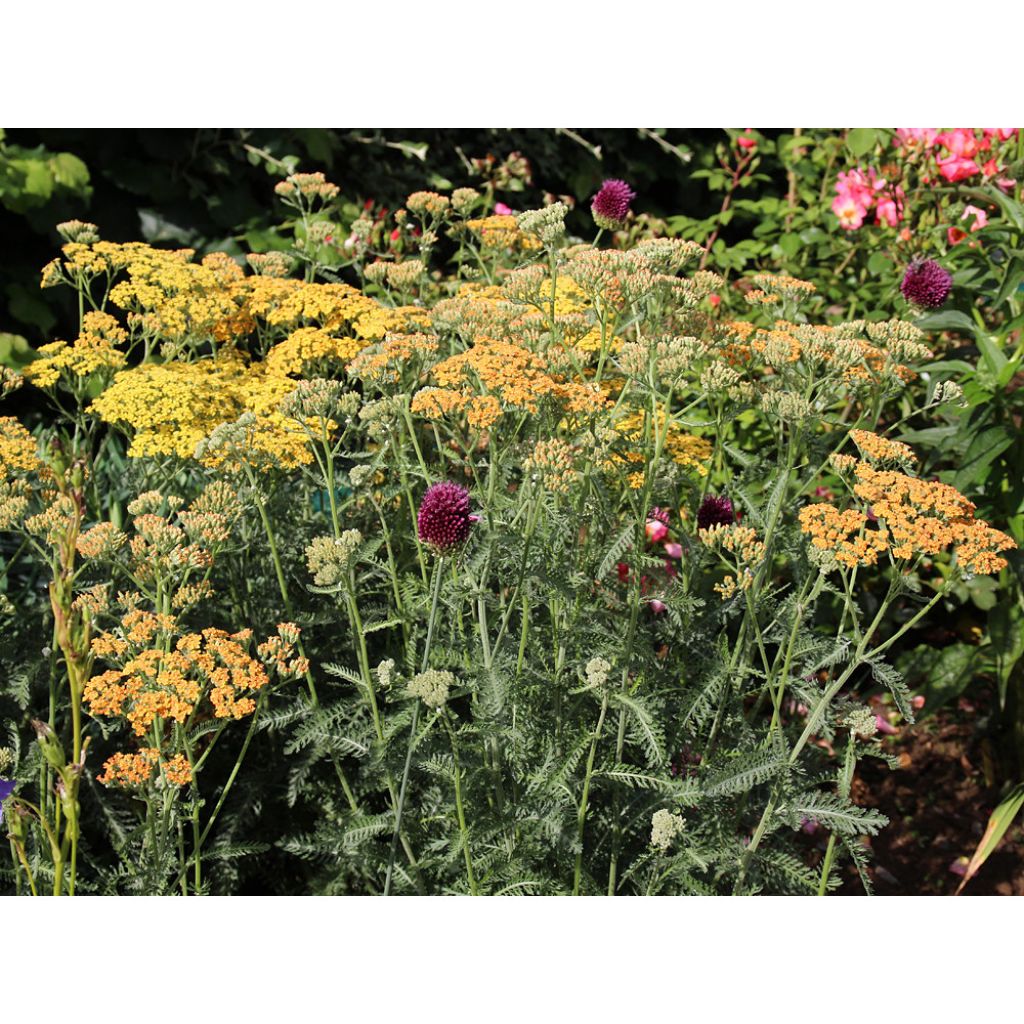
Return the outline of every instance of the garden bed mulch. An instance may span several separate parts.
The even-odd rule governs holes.
[[[976,725],[981,708],[973,701],[964,700],[885,740],[885,751],[900,757],[901,769],[893,771],[877,759],[866,759],[859,767],[852,794],[858,804],[877,808],[889,817],[891,823],[870,841],[872,856],[870,872],[877,895],[954,895],[962,877],[955,869],[959,858],[970,858],[1001,795],[998,786],[990,784],[992,764],[990,743]],[[964,895],[1024,895],[1024,828],[1017,822],[964,890]],[[864,893],[852,865],[839,892],[847,896]]]

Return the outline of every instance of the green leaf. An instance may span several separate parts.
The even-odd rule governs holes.
[[[867,266],[870,273],[876,276],[882,276],[890,273],[893,269],[893,264],[891,260],[882,253],[875,252],[868,260]]]
[[[873,149],[877,141],[877,131],[872,128],[856,128],[851,130],[847,136],[846,143],[849,150],[856,157],[862,157]]]
[[[991,463],[1014,443],[1017,438],[1004,426],[995,426],[981,432],[973,438],[953,481],[953,486],[962,492],[980,480]]]
[[[19,369],[32,362],[36,355],[25,338],[15,334],[0,332],[0,365],[15,369]]]
[[[972,334],[976,331],[977,325],[965,313],[955,310],[949,310],[926,314],[915,321],[915,325],[923,331],[955,331]]]
[[[1024,783],[1018,783],[1003,799],[990,817],[986,830],[968,865],[966,872],[955,894],[960,895],[966,885],[974,876],[994,851],[1024,804]]]
[[[1008,363],[1007,357],[989,336],[979,333],[976,339],[977,344],[981,353],[985,364],[993,374],[998,374]]]

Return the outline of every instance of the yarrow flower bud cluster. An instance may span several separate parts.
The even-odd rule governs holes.
[[[420,540],[442,553],[448,552],[465,542],[469,535],[471,524],[479,518],[471,514],[469,492],[460,485],[450,482],[440,482],[431,486],[425,494],[417,516],[417,529]]]
[[[326,587],[335,586],[346,578],[350,566],[364,540],[362,533],[357,529],[343,531],[340,537],[317,537],[305,549],[307,565],[316,585]]]
[[[565,217],[568,212],[568,208],[563,202],[556,202],[542,209],[527,211],[517,216],[517,224],[524,233],[537,235],[546,247],[554,247],[565,237]]]

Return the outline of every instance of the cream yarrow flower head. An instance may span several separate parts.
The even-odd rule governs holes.
[[[407,692],[408,696],[422,699],[427,707],[438,710],[443,707],[448,700],[450,689],[455,684],[455,677],[452,672],[441,670],[429,669],[413,677],[408,683]]]
[[[346,579],[350,567],[364,541],[362,533],[355,528],[343,532],[340,537],[317,537],[305,549],[308,569],[313,576],[315,585],[331,588]]]
[[[871,709],[865,706],[859,706],[847,713],[843,723],[850,729],[851,733],[862,739],[870,739],[878,732],[877,716]]]
[[[389,690],[393,681],[395,665],[394,660],[390,658],[380,662],[375,670],[379,687],[383,690]]]
[[[666,809],[660,809],[654,813],[652,818],[651,845],[662,852],[666,852],[672,844],[685,830],[685,822],[681,815],[673,813]]]
[[[599,688],[603,686],[607,683],[612,666],[604,657],[596,656],[589,661],[586,665],[585,670],[587,685],[594,688]]]

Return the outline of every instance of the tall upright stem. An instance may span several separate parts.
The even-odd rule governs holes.
[[[390,895],[398,840],[401,828],[410,770],[418,723],[420,703],[418,699],[414,705],[408,745],[395,812],[395,824],[392,837],[383,895]],[[429,656],[434,630],[442,577],[443,557],[439,556],[434,566],[433,589],[427,632],[421,666],[421,671],[425,671],[429,663]]]

